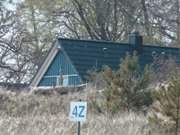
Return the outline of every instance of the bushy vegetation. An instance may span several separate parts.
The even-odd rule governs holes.
[[[171,76],[166,84],[161,84],[158,88],[157,90],[153,91],[153,95],[154,103],[152,110],[152,113],[150,117],[150,121],[155,124],[156,124],[156,126],[163,128],[166,132],[173,133],[176,135],[178,135],[180,126],[179,127],[180,123],[180,70],[178,69],[174,69],[171,74]]]
[[[105,67],[102,72],[103,76],[103,80],[105,81],[106,85],[104,93],[105,97],[105,103],[104,103],[108,111],[112,112],[110,113],[115,113],[119,111],[119,110],[128,111],[137,111],[141,110],[145,111],[145,110],[148,106],[152,104],[151,92],[149,88],[149,85],[151,80],[153,76],[153,73],[150,66],[146,66],[143,70],[139,65],[138,58],[135,54],[131,56],[131,55],[127,54],[125,58],[121,60],[121,63],[118,70],[116,71],[112,71],[112,69],[108,67]]]
[[[112,114],[114,115],[120,112],[144,112],[144,114],[148,114],[147,116],[149,119],[149,123],[151,126],[151,128],[157,129],[163,134],[167,133],[171,134],[175,133],[176,135],[178,134],[180,114],[180,70],[171,57],[164,57],[164,55],[160,55],[154,58],[154,62],[150,65],[147,65],[143,68],[139,66],[138,58],[135,54],[131,55],[127,54],[125,58],[121,60],[121,64],[119,65],[119,69],[113,71],[109,66],[105,66],[100,74],[96,75],[101,77],[101,82],[103,82],[104,90],[102,96],[98,99],[92,101],[93,106],[98,112]]]

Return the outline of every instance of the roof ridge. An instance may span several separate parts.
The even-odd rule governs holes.
[[[70,38],[65,38],[59,37],[58,40],[62,41],[60,40],[70,41],[83,42],[87,42],[102,43],[110,44],[123,45],[130,45],[129,42],[114,41],[99,40],[84,39],[80,39]],[[156,44],[143,44],[144,47],[149,47],[162,48],[167,49],[165,48],[170,49],[180,49],[180,47],[176,47],[166,46],[159,46]]]
[[[71,41],[84,42],[89,42],[102,43],[107,43],[120,44],[130,44],[126,42],[115,41],[101,40],[96,40],[86,39],[82,39],[68,38],[58,38],[58,40],[62,40]]]

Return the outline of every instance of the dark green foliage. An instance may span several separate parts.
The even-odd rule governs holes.
[[[155,124],[160,126],[161,127],[167,132],[168,129],[168,132],[173,133],[176,135],[178,135],[178,129],[180,128],[179,124],[180,116],[180,70],[176,68],[174,68],[174,72],[166,84],[163,84],[159,87],[160,88],[153,93],[154,102],[155,102],[153,106],[153,114],[150,118],[150,121]]]
[[[123,59],[122,60],[119,69],[116,71],[112,71],[109,67],[105,67],[102,73],[104,77],[103,78],[106,83],[106,87],[105,90],[104,95],[106,99],[105,103],[107,108],[110,112],[115,113],[120,110],[124,110],[128,111],[133,110],[138,111],[143,109],[151,104],[152,102],[150,90],[148,90],[148,86],[151,80],[152,76],[152,72],[150,66],[146,66],[142,72],[141,70],[138,62],[138,58],[135,54],[131,56],[131,55],[127,54],[127,56]]]

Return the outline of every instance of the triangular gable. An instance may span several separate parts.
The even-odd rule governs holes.
[[[64,79],[64,83],[69,83],[66,85],[72,84],[74,84],[73,85],[81,82],[81,78],[76,79],[76,82],[72,82],[74,81],[73,77],[77,77],[78,75],[78,73],[71,63],[71,61],[61,47],[61,46],[58,41],[57,41],[53,47],[51,49],[45,60],[35,76],[32,81],[30,85],[31,87],[48,86],[56,86],[57,80],[60,76],[61,74],[63,77],[67,77],[65,76],[70,75],[70,80],[67,82],[65,82],[66,80]]]

